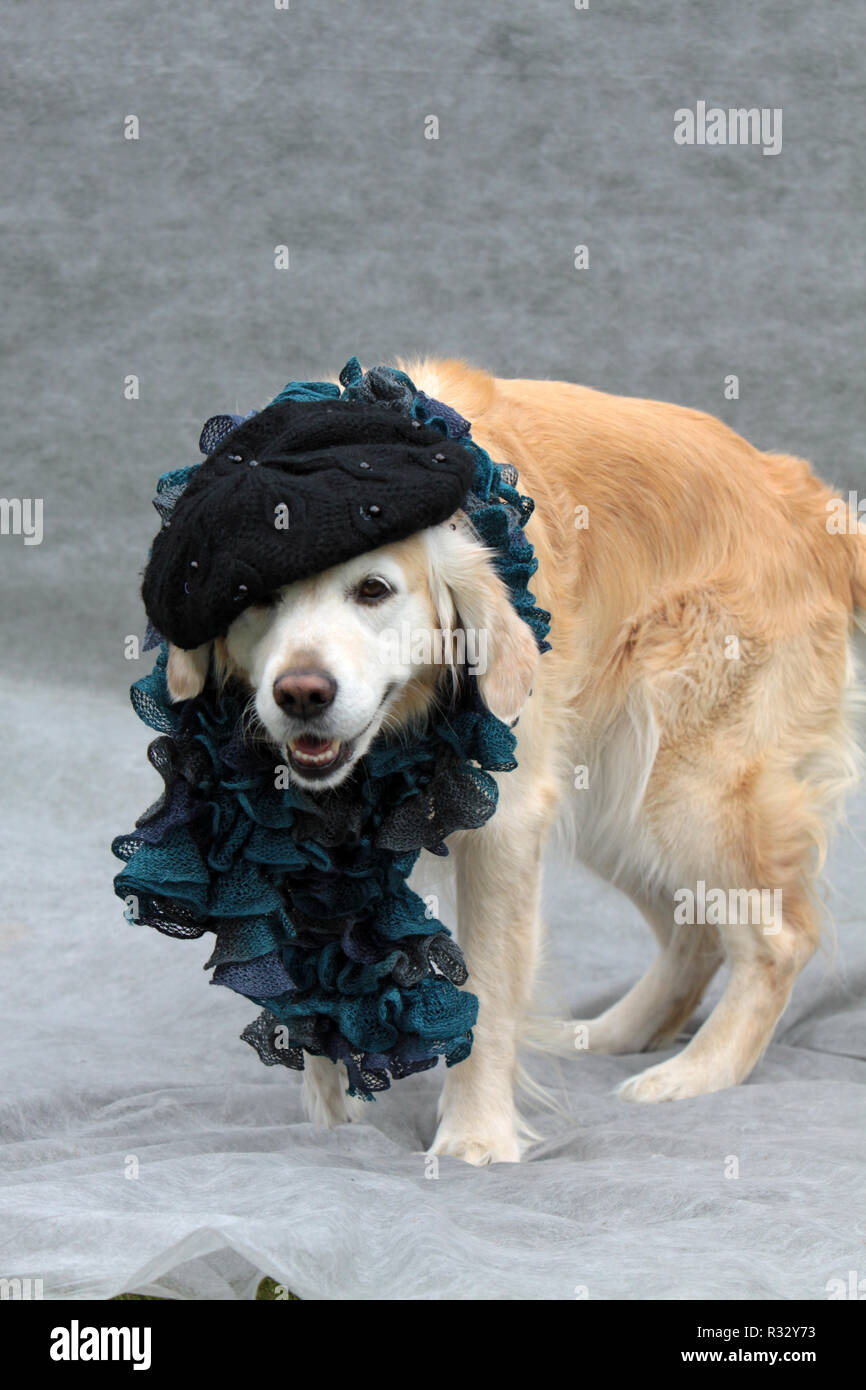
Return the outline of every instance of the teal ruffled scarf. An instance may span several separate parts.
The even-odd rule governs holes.
[[[461,988],[467,973],[457,943],[406,881],[422,849],[447,855],[443,840],[456,829],[482,826],[496,810],[498,789],[491,773],[514,769],[515,736],[481,703],[473,676],[466,675],[448,707],[432,710],[426,728],[408,745],[380,734],[346,784],[313,797],[275,775],[274,749],[251,736],[244,717],[249,693],[231,687],[219,692],[210,678],[201,697],[174,706],[166,685],[167,646],[163,642],[153,670],[130,690],[135,712],[160,735],[149,747],[149,758],[165,780],[165,792],[130,833],[113,841],[112,851],[127,863],[114,882],[129,919],[187,939],[214,932],[213,981],[247,996],[263,1010],[242,1035],[266,1062],[302,1069],[304,1051],[346,1064],[350,1093],[368,1098],[394,1080],[431,1067],[443,1055],[449,1067],[469,1055],[477,998]],[[495,464],[470,438],[469,425],[456,412],[418,392],[406,374],[383,366],[365,374],[353,358],[341,374],[341,384],[291,381],[275,400],[372,400],[410,414],[462,442],[476,460],[473,484],[464,509],[480,539],[491,549],[515,607],[546,651],[549,615],[535,606],[528,584],[537,564],[523,529],[532,511],[532,499],[518,494],[516,470]],[[162,475],[155,504],[163,517],[171,512],[195,466]],[[240,418],[223,415],[206,423],[201,449],[207,454]]]

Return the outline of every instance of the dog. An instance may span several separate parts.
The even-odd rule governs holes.
[[[672,404],[620,397],[564,382],[498,379],[461,361],[426,359],[400,363],[419,388],[471,420],[473,437],[498,462],[514,465],[536,508],[526,528],[540,565],[531,585],[538,605],[550,611],[552,650],[544,654],[514,609],[486,551],[461,517],[288,586],[243,613],[215,645],[217,671],[246,682],[261,731],[287,759],[291,777],[313,795],[349,777],[379,733],[410,737],[448,681],[460,678],[452,642],[438,661],[381,641],[385,633],[475,632],[487,639],[476,679],[490,712],[516,727],[518,768],[499,776],[499,809],[484,827],[457,833],[449,841],[457,898],[457,931],[480,1007],[472,1054],[446,1075],[431,1152],[478,1164],[519,1161],[527,1141],[515,1103],[515,1080],[542,936],[539,906],[543,848],[556,821],[570,822],[578,858],[631,897],[656,938],[658,953],[641,980],[601,1016],[561,1027],[589,1051],[630,1054],[668,1047],[682,1031],[723,959],[731,973],[718,1004],[681,1052],[627,1079],[618,1092],[627,1101],[661,1103],[737,1086],[756,1067],[822,930],[817,887],[829,836],[859,770],[856,718],[859,697],[851,641],[859,610],[866,608],[866,538],[857,524],[830,526],[841,500],[798,458],[760,452],[714,417]],[[327,1059],[308,1057],[304,1083],[309,1114],[325,1124],[352,1118],[340,1071]],[[704,920],[684,921],[683,902],[702,885],[773,905],[768,914],[703,913]],[[166,676],[173,700],[200,694],[212,654],[171,648]]]

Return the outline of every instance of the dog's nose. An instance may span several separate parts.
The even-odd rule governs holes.
[[[312,668],[286,670],[276,678],[273,685],[273,697],[278,706],[288,714],[302,720],[307,720],[322,714],[333,702],[337,689],[336,682],[326,671]]]

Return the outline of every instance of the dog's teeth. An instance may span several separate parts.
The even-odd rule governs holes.
[[[321,765],[333,761],[339,753],[341,745],[341,740],[333,740],[319,753],[313,753],[307,752],[297,746],[297,740],[291,740],[289,746],[296,761],[308,765]]]

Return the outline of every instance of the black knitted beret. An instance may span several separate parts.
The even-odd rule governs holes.
[[[326,403],[289,400],[273,404],[229,432],[197,470],[154,541],[141,590],[149,619],[161,634],[182,648],[193,648],[224,633],[240,612],[282,586],[446,520],[464,501],[475,469],[471,451],[434,429],[384,405],[335,400]]]

